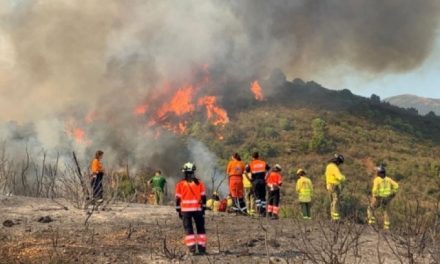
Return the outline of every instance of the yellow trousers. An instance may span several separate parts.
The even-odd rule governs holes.
[[[330,200],[331,202],[330,207],[330,211],[332,220],[339,220],[340,218],[339,210],[340,202],[340,196],[341,190],[339,185],[329,184],[327,184],[327,189],[330,195]]]
[[[248,212],[250,213],[255,211],[255,201],[253,192],[252,187],[246,187],[244,188],[245,194],[245,201]]]
[[[370,224],[375,224],[376,222],[376,209],[380,208],[383,211],[384,229],[389,229],[390,223],[389,215],[389,211],[388,210],[391,199],[390,197],[372,197],[370,203],[370,204],[367,210],[368,222]]]

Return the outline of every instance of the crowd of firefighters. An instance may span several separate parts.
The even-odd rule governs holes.
[[[229,195],[229,202],[227,206],[236,213],[245,215],[267,217],[278,220],[280,211],[280,189],[282,185],[282,168],[278,163],[272,167],[259,157],[259,153],[255,151],[252,155],[252,159],[246,166],[238,153],[233,154],[227,166],[226,171],[228,177]],[[205,209],[220,211],[221,204],[218,194],[214,192],[212,198],[207,201],[205,184],[195,175],[196,168],[195,164],[189,162],[184,164],[182,168],[183,178],[177,183],[175,188],[176,210],[180,219],[182,219],[185,235],[184,241],[190,252],[196,254],[206,254]],[[383,229],[389,229],[390,223],[388,208],[390,202],[398,191],[399,185],[387,175],[384,165],[379,165],[376,169],[376,176],[373,182],[371,201],[367,212],[368,224],[376,224],[375,210],[379,208],[383,209]],[[340,214],[339,207],[341,195],[341,187],[347,178],[340,172],[340,167],[344,162],[344,157],[340,154],[335,154],[328,163],[325,170],[326,186],[330,199],[330,218],[335,221],[340,220]],[[311,212],[311,207],[313,196],[313,185],[311,180],[304,169],[298,168],[297,173],[296,189],[303,219],[308,220],[312,219]],[[102,165],[103,151],[97,151],[91,165],[91,185],[93,192],[93,201],[102,202],[102,180],[104,173],[104,169]],[[164,195],[166,188],[166,179],[159,169],[149,182],[154,194],[156,204],[164,204]],[[194,232],[193,221],[195,225],[196,232]]]

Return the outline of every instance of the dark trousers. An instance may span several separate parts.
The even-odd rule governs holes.
[[[182,212],[183,225],[186,235],[185,239],[185,243],[189,248],[191,252],[195,252],[197,245],[199,252],[206,252],[206,241],[205,224],[205,220],[202,211],[194,211],[192,212]],[[194,234],[193,222],[194,220],[197,232],[196,236],[195,234]]]
[[[269,191],[268,200],[268,204],[273,206],[277,206],[278,208],[280,201],[280,191],[278,188],[277,190]]]
[[[310,218],[311,216],[311,210],[310,212],[311,207],[311,203],[309,202],[300,202],[301,209],[303,217],[304,218]]]
[[[264,179],[257,179],[252,182],[255,197],[255,201],[257,212],[261,215],[265,215],[266,209],[266,184]]]
[[[102,182],[103,178],[103,173],[99,173],[95,176],[97,177],[92,178],[91,183],[92,190],[93,194],[93,199],[102,199],[103,197],[103,186]]]

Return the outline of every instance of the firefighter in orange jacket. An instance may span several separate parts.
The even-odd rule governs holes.
[[[229,189],[231,197],[233,201],[232,209],[236,212],[246,214],[246,206],[244,202],[244,192],[243,179],[242,177],[245,167],[244,163],[242,162],[239,154],[235,153],[232,157],[232,160],[228,163],[226,172],[229,177]]]
[[[175,192],[176,200],[176,210],[183,221],[183,225],[186,235],[184,240],[186,245],[192,254],[206,254],[206,245],[205,222],[204,215],[206,207],[206,202],[205,185],[199,179],[195,177],[195,173],[196,168],[195,164],[187,162],[189,163],[184,164],[182,171],[184,174],[184,179],[183,179],[177,183]],[[197,234],[194,235],[193,220],[195,223]]]
[[[268,214],[271,219],[278,219],[278,216],[280,208],[279,206],[280,200],[280,188],[282,184],[282,177],[281,173],[280,173],[282,169],[280,165],[276,164],[273,169],[268,175],[266,181],[269,192],[268,199],[268,205],[267,210]]]
[[[104,152],[100,150],[98,150],[95,154],[95,160],[94,158],[91,164],[91,185],[93,193],[93,202],[97,202],[99,203],[103,202],[103,187],[102,180],[103,182],[104,169],[102,164],[102,160]]]
[[[252,160],[246,167],[246,172],[252,176],[250,178],[252,183],[255,199],[256,208],[260,216],[266,216],[266,180],[265,182],[266,175],[270,168],[266,162],[259,159],[259,152],[254,152],[252,156]]]

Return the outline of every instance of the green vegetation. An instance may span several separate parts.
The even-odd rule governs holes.
[[[416,200],[423,201],[423,205],[433,204],[440,196],[440,118],[434,115],[420,116],[409,110],[403,109],[382,102],[376,96],[370,99],[356,96],[347,91],[329,91],[314,83],[300,84],[287,83],[284,87],[279,88],[278,92],[268,100],[243,109],[231,109],[231,122],[224,127],[213,127],[196,122],[187,135],[198,138],[221,158],[220,166],[224,166],[233,152],[238,151],[247,163],[251,153],[256,150],[260,151],[261,156],[271,164],[279,163],[283,166],[284,178],[286,182],[283,191],[283,202],[286,207],[284,215],[291,215],[295,197],[293,172],[300,167],[307,170],[316,187],[317,194],[314,205],[315,211],[327,209],[323,172],[326,164],[334,152],[340,152],[347,158],[341,169],[348,179],[343,192],[344,201],[342,210],[347,214],[365,215],[374,173],[375,164],[385,163],[390,176],[399,181],[401,190],[394,203],[396,208],[402,207],[402,203]],[[223,141],[219,140],[219,135],[224,137]]]

